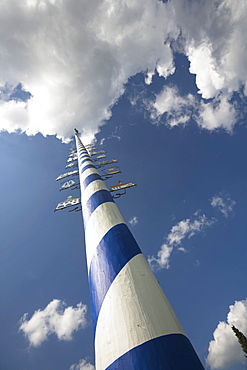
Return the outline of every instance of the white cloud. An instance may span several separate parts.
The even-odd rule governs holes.
[[[165,78],[175,72],[172,47],[178,47],[190,60],[190,72],[195,74],[199,92],[204,99],[213,98],[213,102],[199,104],[199,112],[196,119],[200,126],[211,130],[221,126],[230,132],[236,121],[236,110],[230,102],[232,94],[242,87],[247,96],[247,45],[244,38],[247,33],[247,4],[245,0],[225,0],[203,1],[173,0],[165,3],[158,0],[91,0],[91,2],[58,0],[1,0],[0,5],[0,30],[1,36],[0,57],[0,91],[5,86],[17,86],[20,82],[24,89],[33,95],[25,103],[20,101],[8,102],[3,93],[0,105],[0,129],[12,132],[19,130],[30,135],[40,132],[44,135],[56,135],[64,140],[73,135],[73,128],[77,127],[82,132],[84,142],[91,140],[100,127],[111,115],[111,108],[124,91],[129,78],[140,72],[144,73],[146,83],[151,84],[155,73]],[[153,112],[157,120],[161,114],[167,113],[170,126],[188,123],[195,103],[190,95],[180,97],[167,87],[157,98]]]
[[[131,226],[134,226],[138,224],[138,218],[135,216],[134,216],[128,221]]]
[[[233,103],[230,102],[227,96],[221,95],[209,102],[205,102],[202,98],[201,100],[197,99],[190,94],[184,97],[180,95],[178,89],[175,87],[166,86],[160,93],[156,95],[155,100],[148,105],[151,112],[151,118],[155,124],[160,122],[163,115],[166,114],[164,122],[172,127],[174,126],[188,124],[192,117],[197,123],[199,127],[210,131],[221,128],[230,133],[232,132],[233,128],[237,121],[238,114]]]
[[[189,94],[185,97],[181,97],[176,87],[172,86],[165,86],[161,93],[157,94],[155,101],[152,105],[151,110],[151,118],[154,120],[158,120],[162,115],[166,113],[167,115],[166,119],[166,123],[171,126],[175,126],[179,124],[185,124],[190,120],[192,112],[191,111],[195,103],[193,96]]]
[[[101,123],[111,115],[110,109],[123,92],[129,77],[139,72],[153,71],[157,70],[158,74],[165,77],[174,72],[173,57],[169,44],[165,43],[166,37],[178,34],[178,27],[173,23],[173,7],[160,1],[146,0],[117,1],[109,0],[93,0],[86,2],[59,0],[47,0],[37,1],[26,0],[19,2],[15,0],[3,0],[0,4],[0,31],[1,35],[0,60],[1,75],[0,86],[21,84],[32,96],[25,105],[20,102],[13,104],[2,101],[0,107],[1,124],[0,129],[12,132],[18,129],[32,135],[40,132],[44,135],[57,134],[58,137],[65,139],[72,136],[74,126],[83,131],[89,140],[98,130]]]
[[[226,218],[233,212],[233,207],[235,206],[236,202],[237,201],[232,200],[229,196],[222,193],[218,194],[220,195],[214,195],[212,199],[210,204],[214,207],[218,209]]]
[[[203,214],[201,216],[198,210],[191,219],[186,219],[181,221],[171,228],[170,232],[166,238],[166,243],[162,245],[160,249],[157,254],[157,257],[154,256],[148,257],[148,261],[153,269],[158,268],[158,269],[167,268],[171,267],[169,263],[171,254],[175,246],[180,251],[186,252],[185,248],[180,246],[182,242],[187,236],[188,239],[196,234],[204,231],[208,227],[212,226],[216,222],[215,218],[209,219]]]
[[[212,56],[212,52],[211,45],[205,42],[201,43],[196,49],[191,45],[188,46],[187,51],[188,57],[190,61],[190,72],[196,74],[196,83],[200,90],[199,91],[203,98],[207,99],[215,97],[219,91],[221,91],[224,85],[224,80],[223,78],[217,69],[216,62]]]
[[[192,99],[190,95],[181,97],[176,89],[166,88],[156,96],[155,102],[151,104],[152,118],[159,121],[162,115],[166,113],[165,122],[171,126],[188,123],[192,114],[194,119],[200,127],[211,131],[217,129],[222,128],[231,133],[238,118],[238,108],[231,100],[234,92],[244,88],[245,97],[247,93],[247,45],[245,41],[245,35],[247,31],[246,19],[247,15],[247,4],[245,0],[240,0],[237,6],[234,0],[206,1],[172,0],[172,5],[174,9],[175,21],[181,29],[181,36],[178,40],[176,47],[188,57],[190,64],[190,72],[196,76],[196,83],[202,98]],[[212,99],[206,102],[205,99]]]
[[[148,257],[148,261],[152,269],[160,269],[164,268],[169,269],[170,265],[170,256],[173,250],[173,246],[170,246],[166,244],[163,244],[157,254],[157,257],[154,256]]]
[[[202,215],[199,214],[198,210],[194,215],[194,219],[187,219],[180,221],[177,225],[173,226],[170,232],[167,237],[167,242],[168,240],[169,245],[179,245],[185,237],[191,238],[193,236],[197,233],[201,232],[206,228],[211,226],[215,223],[216,219],[211,219],[209,220],[204,214]]]
[[[70,366],[69,370],[95,370],[95,367],[84,359],[81,359],[78,364],[74,364]]]
[[[247,32],[246,15],[247,17],[247,4],[245,0],[241,0],[236,4],[235,0],[206,1],[173,0],[177,23],[181,26],[183,39],[182,44],[184,51],[190,62],[190,72],[196,74],[196,83],[203,98],[207,99],[215,97],[221,92],[231,93],[238,90],[242,84],[245,88],[246,93],[247,81],[247,45],[245,41],[245,36]]]
[[[247,334],[247,299],[240,301],[235,301],[234,305],[229,306],[230,310],[227,316],[227,322],[219,322],[219,323],[213,334],[214,339],[209,344],[207,360],[207,364],[213,369],[226,369],[239,363],[244,363],[244,355],[241,347],[236,337],[231,328],[233,325],[237,328],[246,336]]]
[[[25,336],[29,341],[30,345],[37,347],[41,345],[46,339],[47,341],[49,335],[55,334],[59,340],[72,340],[73,333],[86,326],[86,315],[87,309],[86,305],[79,303],[76,308],[70,307],[66,307],[65,303],[54,298],[43,310],[37,310],[29,320],[27,318],[28,314],[27,313],[21,318],[19,330],[23,332]]]
[[[200,127],[211,131],[220,128],[224,129],[230,133],[232,132],[233,128],[237,121],[237,113],[235,108],[233,104],[228,100],[226,96],[220,96],[211,102],[205,103],[201,100],[198,113],[194,117]]]

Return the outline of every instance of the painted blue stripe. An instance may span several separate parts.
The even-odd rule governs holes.
[[[91,160],[91,158],[87,156],[82,156],[84,157],[80,157],[79,160],[80,164],[81,164],[87,160]]]
[[[81,157],[79,158],[81,163],[86,162],[84,161],[90,160],[92,163],[91,157],[89,156],[82,158]]]
[[[103,189],[94,193],[88,200],[86,204],[86,206],[90,214],[92,214],[95,209],[101,204],[108,202],[113,202],[114,204],[114,201],[111,195],[108,190]],[[102,179],[102,184],[104,183]]]
[[[83,155],[80,155],[80,159],[85,158],[86,157],[90,159],[91,157],[87,154]]]
[[[93,163],[90,158],[86,159],[84,159],[80,162],[81,166],[84,162],[91,160],[90,161]],[[94,165],[94,167],[95,167],[95,166]]]
[[[96,180],[102,180],[99,174],[95,173],[92,174],[87,177],[86,178],[83,182],[84,189],[92,182]]]
[[[87,165],[81,169],[81,173],[82,173],[89,168],[94,168],[95,170],[95,166],[92,164],[88,165]]]
[[[127,262],[136,255],[142,253],[126,224],[118,224],[110,229],[104,236],[97,247],[97,248],[91,262],[89,274],[90,293],[91,297],[92,315],[93,326],[95,331],[98,315],[105,296],[110,286],[117,275]]]
[[[197,355],[188,338],[181,334],[171,334],[169,335],[163,336],[153,339],[138,346],[129,351],[111,364],[106,370],[124,370],[128,369],[139,370],[204,370],[204,369]]]
[[[91,160],[91,157],[87,156],[84,156],[79,158],[80,160],[80,164],[82,161]]]

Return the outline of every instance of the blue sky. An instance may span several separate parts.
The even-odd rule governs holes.
[[[201,1],[169,1],[165,3],[148,0],[131,2],[93,1],[89,4],[54,0],[16,2],[7,0],[0,4],[1,30],[0,52],[2,74],[0,84],[0,156],[2,205],[1,230],[1,326],[0,367],[4,369],[93,370],[94,354],[82,217],[80,213],[53,212],[57,203],[71,195],[78,196],[78,191],[59,191],[59,183],[54,179],[64,172],[69,148],[74,147],[73,128],[77,127],[85,144],[94,139],[98,149],[106,151],[107,159],[117,159],[122,173],[107,181],[107,185],[131,181],[138,184],[116,202],[144,254],[149,261],[159,281],[204,365],[209,369],[243,369],[244,356],[229,326],[234,325],[247,335],[246,259],[247,215],[246,160],[247,156],[246,103],[247,52],[245,39],[247,7],[244,1],[235,2],[227,0],[208,3]]]

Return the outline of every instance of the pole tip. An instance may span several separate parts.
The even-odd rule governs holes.
[[[79,133],[77,129],[75,127],[74,129],[75,133],[78,134]]]

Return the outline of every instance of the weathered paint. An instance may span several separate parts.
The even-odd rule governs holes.
[[[98,369],[105,369],[118,358],[131,349],[154,338],[169,334],[185,334],[167,299],[163,293],[159,284],[153,274],[150,274],[150,270],[144,257],[143,254],[138,254],[131,259],[122,269],[112,283],[108,290],[99,313],[95,336],[95,344],[99,351],[98,360]],[[107,350],[109,343],[114,344],[114,351],[111,352]],[[109,311],[109,307],[115,308]]]
[[[166,370],[203,370],[202,366],[182,327],[155,277],[149,267],[134,238],[123,219],[118,209],[86,150],[76,134],[76,139],[79,163],[79,172],[81,188],[81,199],[85,230],[86,250],[89,278],[95,342],[96,370],[114,370],[118,369],[127,370]]]
[[[171,334],[159,337],[158,337],[144,343],[128,351],[122,356],[112,363],[106,370],[124,370],[128,369],[157,370],[186,370],[203,369],[201,364],[199,358],[194,356],[194,350],[188,338],[181,334]]]

